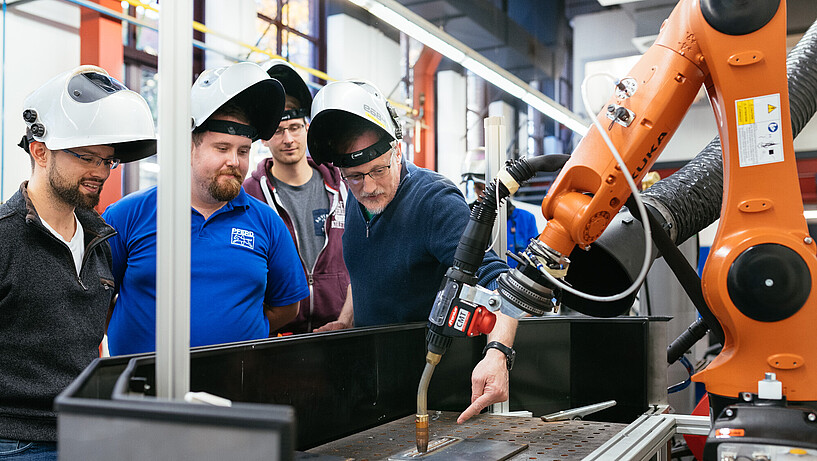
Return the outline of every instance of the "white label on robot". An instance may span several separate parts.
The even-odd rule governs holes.
[[[739,159],[740,167],[745,167],[780,162],[784,160],[782,131],[780,93],[768,95],[736,101],[737,129]]]

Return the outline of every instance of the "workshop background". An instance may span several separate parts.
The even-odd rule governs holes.
[[[582,136],[480,77],[477,73],[427,47],[347,0],[194,0],[194,20],[202,27],[195,27],[191,82],[205,69],[245,60],[261,63],[279,55],[297,65],[315,93],[326,81],[321,72],[334,79],[361,78],[375,82],[397,106],[405,134],[403,150],[416,165],[437,170],[458,185],[465,163],[484,145],[484,117],[504,116],[508,159],[571,152]],[[621,77],[652,43],[676,2],[667,0],[401,0],[404,6],[588,122],[579,89],[585,76],[605,71]],[[26,95],[60,72],[82,64],[98,64],[146,98],[155,116],[160,77],[157,72],[159,2],[100,0],[19,0],[3,2],[0,98],[3,116],[0,128],[0,202],[7,200],[30,174],[29,158],[17,146],[25,128],[20,109]],[[668,343],[693,323],[698,314],[662,260],[655,263],[632,311],[633,315],[671,316],[666,333]],[[665,177],[680,168],[717,135],[714,117],[703,90],[653,169]],[[805,210],[817,210],[817,123],[813,119],[794,141]],[[157,184],[158,163],[154,157],[113,170],[100,209],[130,192]],[[788,46],[793,47],[817,16],[815,0],[788,0]],[[539,207],[553,176],[540,174],[513,197],[516,204],[535,213],[541,231],[544,224]],[[680,247],[692,264],[701,268],[717,223]],[[701,394],[694,385],[670,396],[670,405],[680,413],[690,413]],[[589,81],[592,110],[599,110],[611,92],[607,80]],[[667,371],[667,385],[685,380],[688,372],[678,364]],[[259,143],[254,143],[252,165],[270,153]],[[697,344],[692,359],[703,361],[707,344]]]

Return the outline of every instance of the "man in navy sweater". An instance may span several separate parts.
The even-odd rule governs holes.
[[[462,195],[453,183],[436,172],[418,167],[404,160],[398,140],[403,136],[396,115],[376,86],[359,80],[328,83],[315,97],[312,108],[312,121],[308,135],[308,148],[317,163],[331,162],[338,167],[352,194],[348,203],[343,241],[344,259],[350,274],[352,288],[354,326],[368,326],[409,322],[426,321],[445,272],[452,264],[456,247],[469,219],[469,209]],[[508,399],[508,359],[499,349],[490,348],[472,373],[472,404],[460,416],[457,422],[463,422],[490,404]],[[488,253],[477,274],[480,285],[493,290],[498,276],[509,269],[494,253]],[[499,313],[496,326],[488,339],[505,345],[511,355],[517,321]]]

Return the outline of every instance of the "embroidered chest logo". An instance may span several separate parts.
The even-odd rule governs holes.
[[[332,216],[331,224],[331,228],[335,228],[344,229],[345,217],[345,208],[344,203],[341,199],[338,203],[334,212]]]
[[[232,245],[236,245],[244,247],[250,249],[254,249],[254,234],[252,231],[236,228],[232,228],[230,242]]]

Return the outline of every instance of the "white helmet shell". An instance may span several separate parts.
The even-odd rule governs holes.
[[[402,138],[402,131],[396,112],[375,85],[361,80],[346,80],[329,83],[316,94],[312,106],[312,119],[308,133],[308,148],[314,160],[318,163],[332,162],[338,164],[336,157],[346,153],[336,152],[332,147],[339,131],[344,129],[344,120],[348,121],[350,117],[363,120],[378,128],[389,137],[392,142]]]
[[[194,83],[191,92],[191,113],[193,120],[192,130],[201,125],[224,104],[232,100],[246,111],[251,126],[257,130],[260,138],[266,140],[271,138],[277,128],[284,109],[284,90],[280,82],[270,77],[259,65],[249,62],[240,62],[224,67],[205,70]]]
[[[485,155],[485,148],[481,146],[470,150],[466,154],[461,166],[461,171],[462,183],[471,180],[484,185],[487,173]]]
[[[131,91],[101,68],[96,66],[84,65],[57,75],[27,97],[24,102],[23,117],[27,127],[26,138],[20,143],[25,150],[33,139],[42,142],[51,150],[97,145],[111,145],[114,149],[114,155],[123,162],[131,162],[153,155],[156,151],[156,137],[152,114],[146,102],[138,93]]]
[[[486,172],[486,161],[483,159],[475,159],[467,160],[462,164],[462,171],[461,175],[463,183],[464,182],[471,180],[478,183],[485,184]]]
[[[468,160],[468,154],[462,166],[462,172],[461,177],[460,188],[469,206],[473,205],[479,198],[478,185],[482,185],[483,190],[486,184],[486,161],[483,159],[472,159]]]

